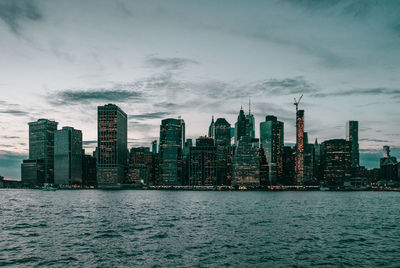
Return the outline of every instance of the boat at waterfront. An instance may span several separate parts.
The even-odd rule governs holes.
[[[55,191],[58,189],[56,188],[51,184],[46,184],[41,188],[43,192],[44,191]]]

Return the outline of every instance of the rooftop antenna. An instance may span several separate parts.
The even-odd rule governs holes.
[[[298,110],[298,106],[303,96],[303,94],[302,94],[297,102],[296,98],[294,98],[294,104],[296,107],[296,113]]]
[[[251,115],[251,98],[249,95],[249,115]]]

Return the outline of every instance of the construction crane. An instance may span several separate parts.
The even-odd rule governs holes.
[[[298,110],[298,106],[303,96],[303,94],[302,94],[297,102],[296,98],[294,98],[294,104],[296,107],[296,113]]]

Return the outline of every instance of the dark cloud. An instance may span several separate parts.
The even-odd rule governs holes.
[[[75,104],[88,103],[92,101],[118,102],[135,101],[140,101],[143,97],[143,93],[139,91],[120,88],[114,88],[95,89],[81,90],[72,90],[68,89],[52,93],[48,96],[48,101],[53,104],[57,105],[62,104]]]
[[[367,95],[371,96],[378,95],[387,95],[392,96],[396,98],[399,97],[400,93],[400,89],[379,88],[372,88],[368,89],[353,89],[335,92],[323,93],[317,93],[310,96],[315,97],[316,97],[320,98],[334,96],[343,96],[362,95]]]
[[[305,80],[301,75],[300,77],[280,79],[271,79],[262,81],[258,83],[253,86],[257,91],[262,92],[267,92],[273,95],[290,95],[294,94],[313,93],[317,92],[318,90],[316,86]]]
[[[17,139],[21,137],[15,136],[2,135],[1,138],[8,139]]]
[[[171,70],[175,70],[180,69],[188,65],[199,64],[197,61],[191,59],[176,57],[159,57],[149,56],[146,61],[147,65],[152,66],[150,67],[155,67],[160,68],[158,67],[166,68]]]
[[[387,143],[391,141],[387,140],[380,139],[370,138],[362,138],[358,140],[361,141],[365,141],[372,142],[383,143]]]
[[[30,21],[37,21],[42,19],[42,15],[36,5],[34,0],[2,0],[0,3],[0,19],[5,23],[6,23],[12,32],[17,33],[19,32],[21,21],[25,20]]]
[[[83,145],[85,146],[90,145],[97,144],[97,140],[90,140],[88,141],[83,141]]]
[[[23,116],[28,115],[28,112],[22,111],[23,110],[13,109],[7,109],[5,110],[0,110],[0,114],[8,114],[18,116]]]
[[[170,114],[167,112],[151,112],[153,113],[148,113],[132,115],[129,116],[129,119],[141,120],[152,119],[159,119],[167,117]]]

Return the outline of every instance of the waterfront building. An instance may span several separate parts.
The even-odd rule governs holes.
[[[182,165],[183,143],[185,140],[185,124],[183,119],[174,119],[171,118],[162,120],[160,128],[160,145],[159,150],[160,172],[160,184],[167,186],[182,185]]]
[[[40,119],[36,121],[28,123],[29,127],[29,160],[43,160],[44,166],[44,183],[54,183],[54,135],[57,129],[58,122],[45,119]]]
[[[208,137],[210,137],[214,138],[215,136],[215,127],[214,116],[212,116],[212,120],[209,127],[208,133]]]
[[[293,185],[295,182],[295,151],[292,147],[288,146],[284,146],[283,151],[283,176],[281,184],[284,185]]]
[[[215,136],[216,156],[217,180],[216,185],[228,185],[228,181],[227,177],[229,172],[229,154],[230,148],[231,140],[230,133],[231,127],[229,123],[227,122],[225,118],[218,118],[215,123]]]
[[[283,153],[284,139],[283,132],[284,134],[283,125],[284,126],[283,122],[278,121],[276,116],[267,115],[265,121],[260,123],[260,141],[265,152],[265,154],[269,167],[269,182],[273,185],[277,183],[278,179],[281,179],[283,174]]]
[[[309,144],[308,139],[308,133],[304,132],[303,138],[304,148],[304,164],[303,169],[304,167],[303,178],[303,184],[309,185],[311,184],[315,184],[316,182],[314,176],[314,171],[315,151],[314,144]]]
[[[146,147],[139,147],[135,148],[131,148],[130,153],[129,159],[128,170],[125,182],[129,184],[140,185],[149,185],[150,181],[154,181],[154,167],[153,169],[154,156],[152,152],[150,152],[150,148]]]
[[[97,176],[96,163],[96,159],[95,157],[90,155],[86,155],[83,149],[82,154],[82,185],[90,187],[97,187]]]
[[[44,160],[42,159],[36,159],[32,160],[28,159],[29,160],[23,160],[23,162],[21,165],[21,177],[22,185],[26,187],[33,187],[37,185],[41,185],[45,183],[45,169]]]
[[[98,141],[97,176],[98,186],[101,188],[115,187],[120,185],[123,181],[125,176],[125,171],[127,164],[128,149],[127,148],[127,116],[125,112],[117,106],[113,104],[109,104],[102,106],[98,106]]]
[[[71,127],[63,127],[62,129],[55,132],[54,153],[54,184],[59,185],[82,185],[82,132]]]
[[[343,182],[351,178],[351,142],[343,139],[334,139],[325,141],[321,145],[321,159],[323,174],[323,179],[327,182],[329,186],[343,186]]]
[[[351,154],[352,168],[356,168],[359,167],[359,153],[358,134],[358,121],[348,121],[346,125],[346,140],[350,141],[351,143]]]
[[[216,186],[216,180],[216,147],[214,144],[214,139],[210,137],[199,137],[196,141],[196,146],[190,148],[190,157],[189,180],[189,185],[194,186]]]
[[[398,178],[398,163],[396,157],[391,156],[390,153],[390,147],[388,146],[383,146],[383,158],[380,159],[380,179],[385,180],[397,180]]]
[[[235,135],[234,144],[238,144],[238,142],[242,136],[245,136],[249,129],[247,126],[248,126],[248,120],[245,115],[242,106],[241,108],[238,117],[237,121],[235,124]]]
[[[296,136],[295,157],[295,182],[297,185],[301,185],[303,183],[304,179],[304,110],[297,110],[296,113]]]
[[[254,139],[248,136],[242,136],[239,141],[236,149],[234,153],[233,163],[232,180],[232,186],[258,187],[261,185],[261,176],[260,155],[260,148],[258,145],[259,141],[258,139]]]

